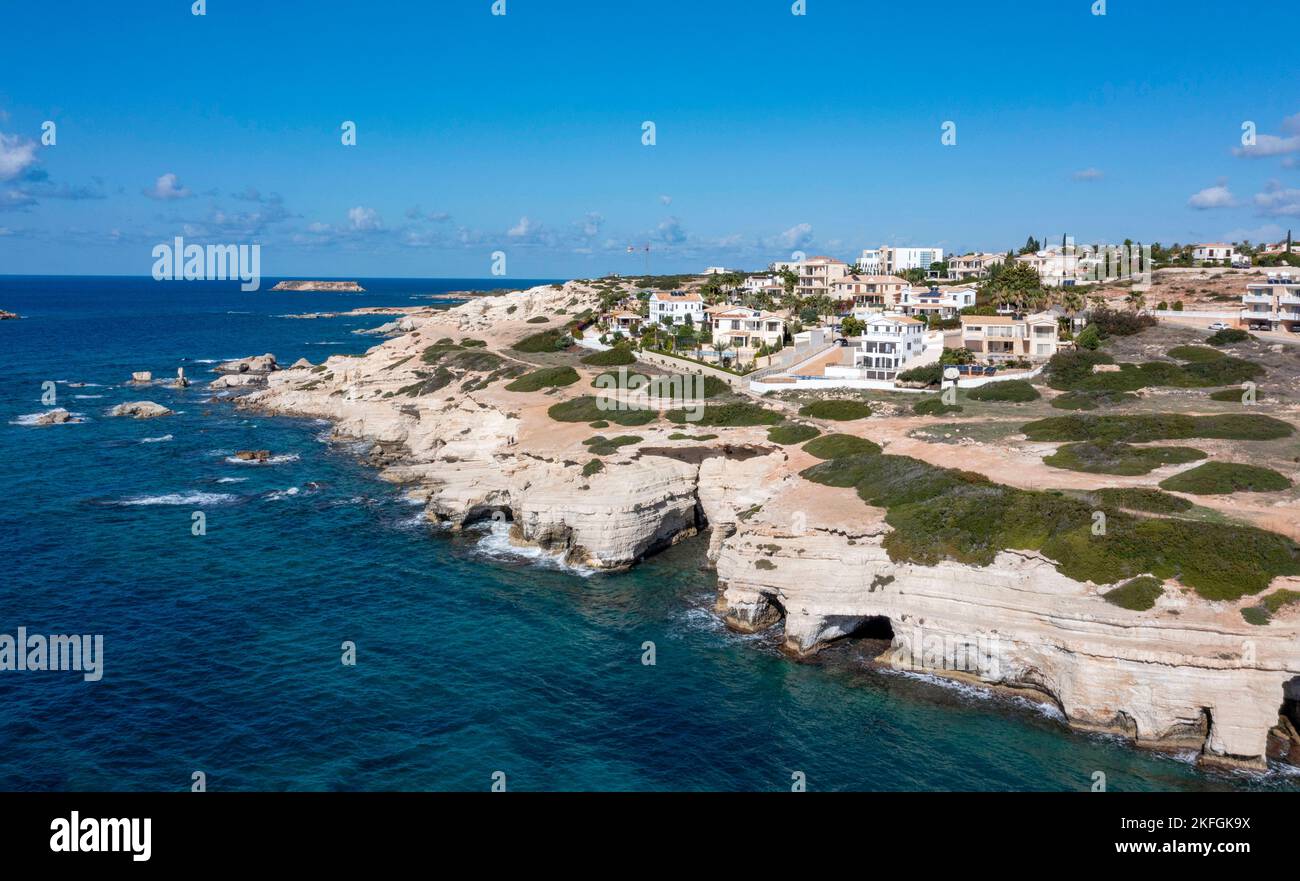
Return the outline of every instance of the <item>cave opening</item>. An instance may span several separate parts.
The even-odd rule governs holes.
[[[886,616],[871,616],[864,619],[848,634],[847,638],[857,640],[874,640],[892,643],[894,636],[891,620]]]

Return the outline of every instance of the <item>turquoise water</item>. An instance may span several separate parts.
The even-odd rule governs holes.
[[[364,280],[366,295],[242,293],[233,285],[122,279],[0,277],[0,306],[26,316],[0,325],[6,370],[0,376],[0,560],[0,633],[103,633],[104,679],[94,684],[71,672],[0,672],[0,789],[180,790],[201,770],[211,790],[487,789],[498,770],[515,790],[781,790],[801,771],[810,790],[983,789],[1085,790],[1102,770],[1112,790],[1294,788],[1293,777],[1203,774],[1180,759],[1139,752],[1105,738],[1081,736],[1029,705],[862,667],[865,646],[846,644],[805,665],[780,657],[773,636],[740,637],[721,628],[711,611],[714,576],[701,569],[702,542],[687,542],[625,575],[583,577],[508,554],[484,531],[453,538],[433,527],[359,459],[359,448],[326,443],[324,423],[246,415],[202,391],[123,387],[133,369],[170,377],[178,365],[205,381],[208,361],[271,351],[283,362],[365,350],[375,340],[349,332],[384,319],[288,320],[280,314],[398,304],[439,291],[499,286],[496,280]],[[58,404],[86,416],[82,424],[45,427],[13,424],[40,410],[41,383],[57,382]],[[103,412],[117,402],[152,399],[179,411],[160,420],[108,419]],[[227,461],[233,450],[269,448],[276,464],[255,466]],[[357,643],[357,666],[339,663],[344,640]],[[206,512],[207,536],[190,535],[194,510]],[[656,665],[640,663],[645,641],[656,643]]]

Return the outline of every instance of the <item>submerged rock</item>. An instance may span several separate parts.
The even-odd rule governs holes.
[[[250,461],[263,462],[268,460],[271,454],[269,450],[240,450],[235,453],[235,458],[246,461]]]
[[[76,417],[64,408],[54,408],[40,415],[33,423],[37,425],[48,425],[61,424],[76,421]]]

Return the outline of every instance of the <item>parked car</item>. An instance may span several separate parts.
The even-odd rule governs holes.
[[[1229,325],[1225,323],[1221,322],[1215,322],[1209,325],[1209,329],[1214,331],[1223,330],[1229,329]]]

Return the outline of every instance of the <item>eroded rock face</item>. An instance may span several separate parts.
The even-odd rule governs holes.
[[[215,372],[221,373],[242,374],[248,373],[259,374],[266,374],[280,369],[273,354],[268,353],[262,355],[243,358],[221,363],[214,368]]]
[[[170,415],[174,412],[166,407],[151,401],[135,401],[120,404],[108,409],[108,415],[114,417],[121,417],[125,416],[140,419],[155,418]]]
[[[975,567],[947,562],[925,567],[891,561],[879,542],[886,528],[853,536],[816,528],[799,534],[761,523],[723,541],[718,560],[719,612],[735,629],[751,633],[784,617],[786,650],[803,656],[877,618],[887,618],[893,631],[893,647],[881,661],[896,667],[1036,692],[1059,707],[1074,727],[1129,736],[1143,746],[1202,749],[1202,761],[1219,765],[1263,767],[1270,729],[1276,726],[1285,683],[1300,675],[1300,614],[1263,629],[1245,624],[1236,610],[1169,591],[1151,612],[1131,612],[1104,602],[1101,587],[1071,580],[1038,554],[1003,552],[990,567]]]
[[[216,389],[245,388],[264,385],[266,381],[265,375],[253,373],[229,373],[218,377],[209,383],[209,388]]]

